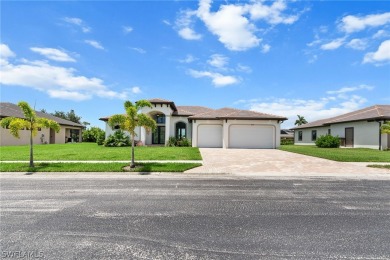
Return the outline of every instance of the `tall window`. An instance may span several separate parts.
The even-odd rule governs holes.
[[[158,124],[165,124],[165,115],[163,114],[157,114],[153,116],[153,118],[156,122]]]
[[[316,141],[317,137],[317,130],[312,130],[312,141]]]
[[[303,137],[303,135],[302,131],[298,131],[298,141],[302,141]]]
[[[186,124],[182,122],[178,122],[177,124],[176,122],[176,138],[180,139],[185,138],[186,138]]]

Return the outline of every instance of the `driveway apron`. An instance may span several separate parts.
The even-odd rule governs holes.
[[[203,158],[203,166],[187,171],[187,173],[211,173],[246,174],[250,173],[291,174],[335,174],[339,173],[348,174],[360,174],[364,173],[373,174],[377,173],[380,174],[386,173],[390,174],[390,170],[365,167],[366,165],[341,162],[337,162],[319,158],[303,155],[287,152],[275,149],[231,149],[209,148],[199,148]]]

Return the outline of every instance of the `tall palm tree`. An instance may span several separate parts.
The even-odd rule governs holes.
[[[135,138],[136,134],[135,129],[137,126],[144,127],[147,132],[151,130],[156,130],[156,122],[148,115],[138,112],[144,107],[148,107],[152,108],[152,104],[146,100],[140,100],[134,104],[129,101],[124,102],[124,106],[126,113],[125,115],[119,114],[114,115],[108,120],[108,124],[112,127],[117,126],[122,130],[129,132],[131,136],[132,142],[131,161],[130,168],[134,168],[135,166],[134,154]]]
[[[390,121],[385,123],[381,126],[381,132],[383,133],[390,134]]]
[[[304,117],[304,116],[297,115],[298,119],[296,120],[294,125],[300,126],[301,125],[308,123]]]
[[[23,113],[25,118],[7,117],[1,120],[0,121],[0,125],[4,128],[9,128],[12,135],[17,138],[20,138],[19,131],[23,129],[26,129],[30,131],[30,161],[29,166],[34,168],[33,155],[33,137],[36,136],[39,128],[49,128],[54,129],[57,133],[60,131],[60,127],[58,123],[54,121],[45,118],[37,117],[35,111],[31,108],[27,102],[22,101],[17,104],[21,109]]]

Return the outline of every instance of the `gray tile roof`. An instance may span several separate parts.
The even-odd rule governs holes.
[[[174,112],[173,115],[180,116],[190,116],[203,113],[209,112],[214,110],[210,108],[201,106],[177,106],[177,111]]]
[[[285,117],[274,115],[257,112],[248,110],[243,110],[232,108],[223,108],[219,109],[194,115],[189,117],[191,119],[253,119],[262,120],[266,119],[277,120],[286,120],[287,118]]]
[[[375,105],[355,111],[330,118],[315,121],[293,128],[294,129],[299,129],[315,127],[321,126],[325,126],[330,124],[348,122],[378,120],[390,120],[390,105]]]
[[[23,113],[19,106],[15,104],[7,102],[0,102],[0,116],[1,118],[8,117],[25,118]],[[54,116],[50,114],[37,111],[35,111],[38,117],[41,117],[49,119],[55,121],[59,124],[62,125],[78,127],[84,127],[83,125],[67,120],[57,117]]]

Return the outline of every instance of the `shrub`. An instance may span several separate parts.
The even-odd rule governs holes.
[[[175,137],[169,137],[168,141],[166,145],[166,146],[173,147],[191,147],[192,145],[191,140],[186,138],[183,138],[179,139]]]
[[[104,140],[105,131],[98,127],[90,127],[92,128],[83,131],[82,134],[82,141],[85,142],[97,142],[99,137],[101,138],[101,135],[103,135],[103,142]]]
[[[96,142],[98,145],[103,145],[105,140],[105,133],[103,132],[104,133],[99,133],[97,137]]]
[[[294,140],[292,139],[281,139],[281,145],[293,145],[294,144]]]
[[[117,130],[113,135],[109,135],[107,138],[104,142],[104,146],[109,147],[118,147],[129,146],[131,145],[130,138],[129,136],[125,135],[125,133],[121,130]]]
[[[339,148],[340,146],[340,140],[338,136],[334,137],[336,136],[328,135],[323,135],[325,136],[320,136],[315,142],[316,146],[320,148]]]

